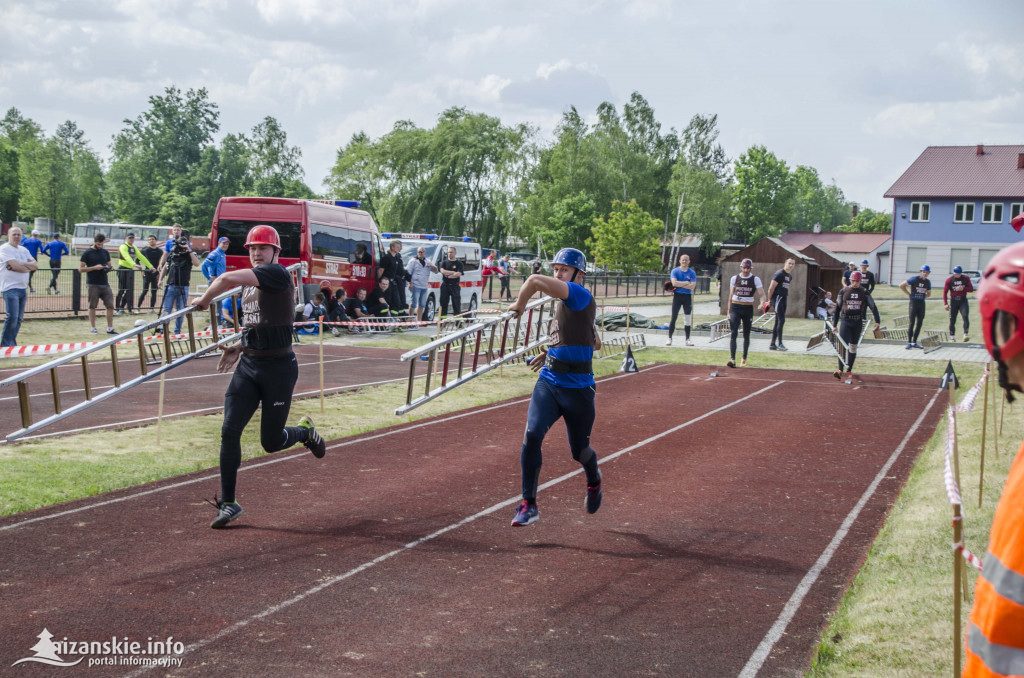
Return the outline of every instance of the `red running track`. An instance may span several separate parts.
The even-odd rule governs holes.
[[[257,676],[336,675],[512,676],[647,675],[682,676],[797,675],[808,668],[821,628],[859,567],[921,448],[934,430],[943,410],[933,380],[870,377],[856,390],[823,374],[745,369],[711,380],[706,367],[665,365],[600,381],[594,444],[602,458],[606,500],[597,515],[585,514],[583,478],[569,456],[561,423],[547,437],[538,523],[525,529],[508,526],[519,489],[518,454],[527,401],[521,399],[334,442],[321,462],[302,450],[247,461],[239,476],[239,499],[247,512],[226,531],[208,529],[214,511],[200,500],[218,490],[217,472],[203,472],[0,520],[0,667],[30,656],[44,627],[59,640],[173,639],[187,645],[179,666],[148,671],[125,666],[90,668],[88,675]],[[843,406],[855,403],[861,422],[850,432],[829,423]],[[18,675],[51,676],[57,669],[28,661],[17,666]]]

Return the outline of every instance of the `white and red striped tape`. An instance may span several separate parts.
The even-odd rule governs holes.
[[[980,379],[965,395],[961,402],[956,409],[957,412],[969,412],[973,411],[974,405],[978,395],[989,377],[989,363],[986,363],[985,369]]]

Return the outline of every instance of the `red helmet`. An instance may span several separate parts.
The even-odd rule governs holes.
[[[993,257],[986,268],[979,288],[980,310],[986,347],[995,358],[1002,361],[1008,360],[1024,349],[1024,243],[1017,243],[1003,249]],[[997,312],[1008,313],[1016,318],[1016,332],[1002,347],[995,347],[993,332],[995,319]]]
[[[280,252],[281,249],[280,238],[278,233],[274,227],[267,225],[257,225],[250,229],[247,235],[245,246],[247,248],[253,245],[270,245]]]
[[[856,281],[861,281],[863,278],[862,271],[853,271],[850,276],[851,282]]]

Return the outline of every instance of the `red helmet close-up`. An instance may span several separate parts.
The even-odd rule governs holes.
[[[983,274],[978,295],[986,347],[993,356],[1000,360],[1006,361],[1024,349],[1024,243],[1017,243],[1002,250],[990,261]],[[998,312],[1010,314],[1016,318],[1016,328],[1014,334],[1000,347],[995,346],[993,332],[994,323]]]
[[[245,244],[247,248],[254,245],[270,245],[279,251],[281,250],[280,238],[278,233],[274,227],[267,225],[256,225],[248,232]]]

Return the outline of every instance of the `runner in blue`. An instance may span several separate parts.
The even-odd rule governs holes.
[[[542,443],[551,426],[560,418],[564,418],[572,457],[583,466],[586,476],[585,508],[591,515],[599,509],[603,495],[596,451],[590,445],[590,436],[595,418],[596,387],[592,369],[592,357],[600,342],[595,325],[596,305],[592,294],[581,284],[586,270],[586,256],[578,249],[566,248],[558,252],[552,261],[553,277],[536,274],[527,279],[509,311],[520,315],[532,296],[538,292],[559,300],[551,321],[548,348],[530,362],[531,369],[540,373],[531,398],[521,455],[523,498],[512,521],[512,526],[526,526],[538,521],[537,494],[542,458]]]

